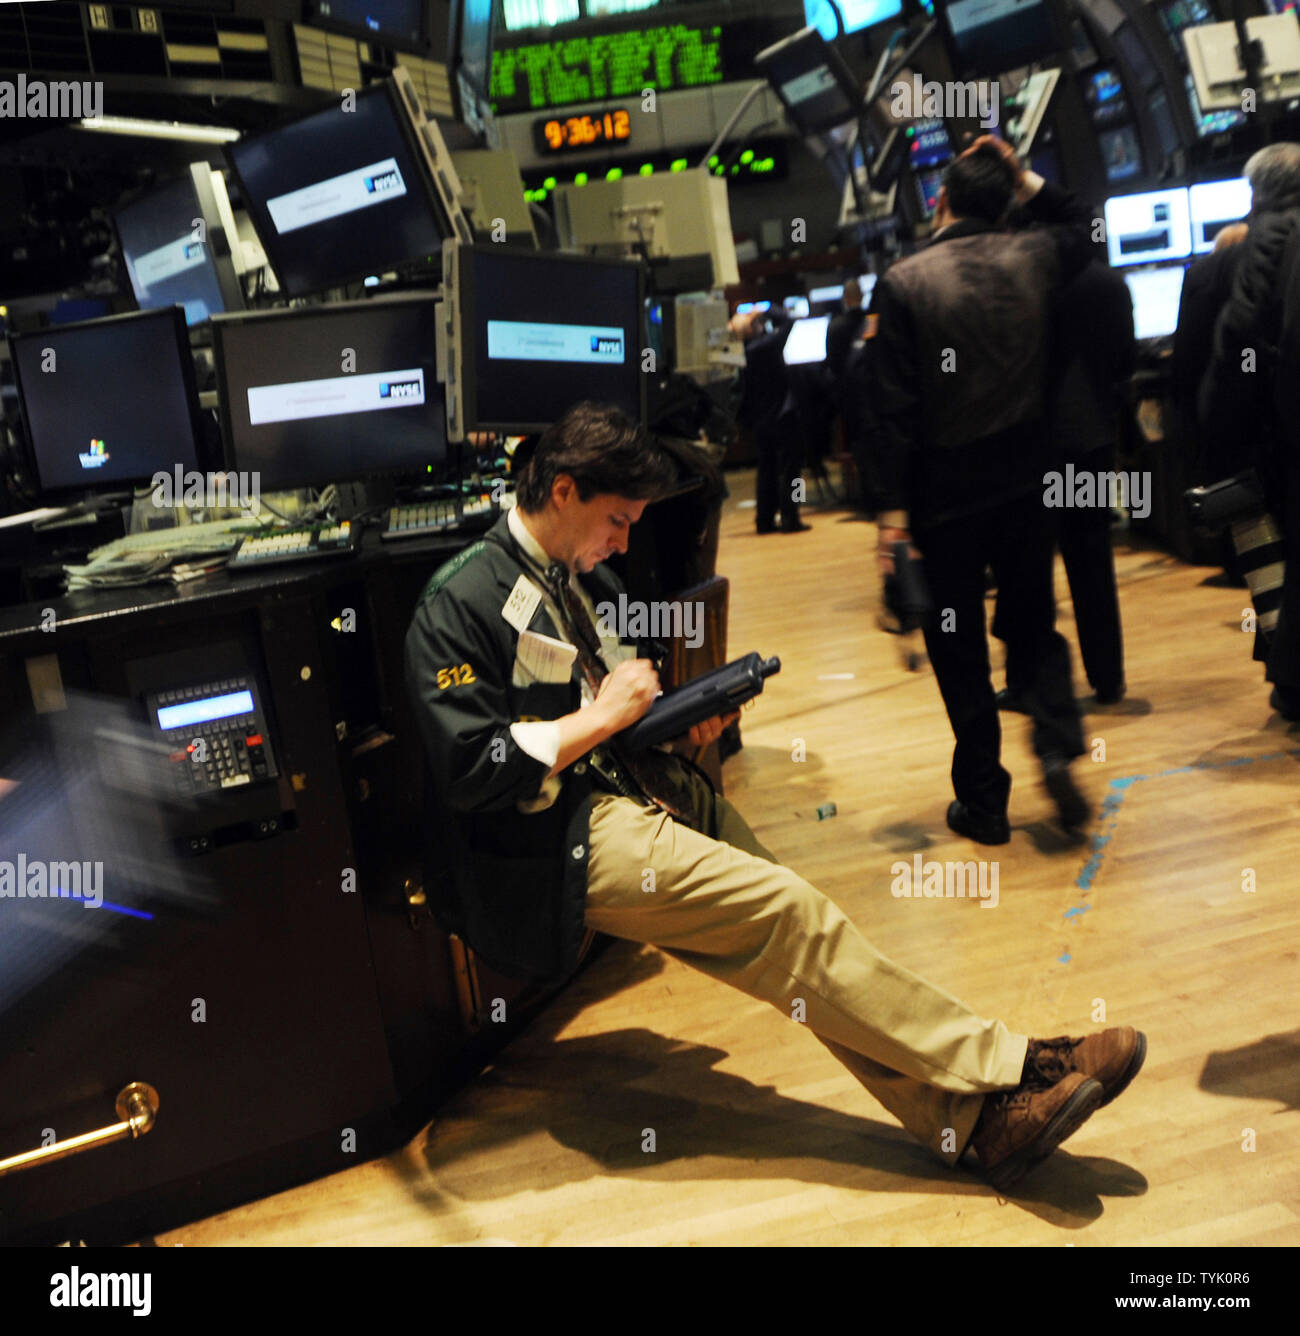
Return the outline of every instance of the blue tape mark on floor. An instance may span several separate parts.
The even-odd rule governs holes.
[[[1190,765],[1172,768],[1155,774],[1136,774],[1111,780],[1099,816],[1099,829],[1090,842],[1091,853],[1075,880],[1075,886],[1087,895],[1095,882],[1118,821],[1119,811],[1128,790],[1140,782],[1151,779],[1239,766],[1300,756],[1300,749],[1288,749],[1282,751],[1216,762],[1197,762]],[[1084,905],[1070,907],[1064,914],[1065,921],[1078,920],[1090,906]],[[1057,958],[1058,963],[1069,963],[1073,958],[1066,947]]]

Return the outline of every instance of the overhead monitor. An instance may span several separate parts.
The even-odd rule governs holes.
[[[1191,233],[1188,192],[1185,187],[1110,197],[1105,203],[1104,216],[1109,264],[1115,266],[1187,259],[1191,253]]]
[[[768,80],[798,133],[805,138],[823,133],[856,120],[864,108],[862,91],[835,48],[824,40],[820,33],[809,26],[758,53],[754,58],[754,69]]]
[[[845,35],[855,33],[881,22],[900,17],[903,7],[902,0],[836,0]],[[832,42],[841,34],[835,11],[825,0],[804,0],[805,23],[817,30],[827,42]]]
[[[1142,152],[1134,127],[1130,124],[1124,124],[1113,129],[1102,131],[1097,137],[1105,167],[1106,181],[1114,183],[1130,179],[1140,174],[1143,168]]]
[[[1095,71],[1088,78],[1084,88],[1085,101],[1088,107],[1093,124],[1099,128],[1111,126],[1129,119],[1130,113],[1122,82],[1117,70],[1112,65]]]
[[[1141,340],[1165,338],[1171,336],[1177,328],[1182,285],[1186,270],[1185,264],[1177,264],[1130,271],[1124,275],[1132,300],[1135,336]]]
[[[1189,191],[1189,207],[1193,253],[1200,254],[1212,251],[1217,234],[1225,227],[1246,218],[1251,208],[1253,192],[1249,181],[1241,177],[1192,185]]]
[[[490,88],[494,27],[498,7],[497,0],[452,0],[447,69],[457,116],[476,132],[483,132],[491,115]]]
[[[908,140],[910,161],[914,169],[921,169],[945,163],[953,156],[953,148],[943,119],[921,119],[906,127],[905,135]]]
[[[1006,126],[1006,136],[1018,155],[1027,156],[1033,148],[1060,77],[1059,68],[1033,73],[1007,102],[1008,119]]]
[[[831,316],[823,315],[794,320],[783,348],[783,361],[788,366],[825,362],[827,353],[827,335]]]
[[[445,240],[472,235],[458,203],[459,186],[435,122],[425,120],[407,73],[399,69],[391,80],[357,93],[354,106],[338,105],[262,135],[226,146],[251,216],[282,290],[290,297],[306,295],[406,265],[425,266],[432,277],[437,277],[436,259]]]
[[[450,440],[460,440],[463,432],[479,430],[526,433],[544,430],[580,399],[614,403],[635,420],[645,422],[646,377],[642,370],[641,314],[644,307],[644,270],[638,262],[518,250],[489,244],[448,246],[444,259],[444,291],[449,293],[448,418]]]
[[[958,72],[969,71],[979,75],[992,75],[1019,68],[1045,56],[1058,52],[1065,44],[1049,0],[950,0],[943,9]]]
[[[445,55],[445,33],[441,42],[428,28],[425,0],[307,0],[308,17],[313,26],[362,38],[393,48],[429,54],[440,61]]]
[[[39,490],[46,499],[95,491],[122,491],[150,481],[155,473],[198,470],[198,405],[193,364],[184,314],[179,306],[168,307],[53,328],[9,338],[15,377]]]
[[[224,450],[230,469],[259,473],[261,490],[268,491],[363,478],[382,473],[421,473],[444,464],[447,454],[444,401],[436,372],[437,301],[429,296],[404,296],[216,318],[213,327]]]
[[[212,170],[206,162],[193,163],[183,177],[151,191],[113,213],[120,249],[134,296],[141,310],[179,304],[184,308],[187,324],[198,325],[214,314],[241,309],[245,306],[229,239],[212,186]]]

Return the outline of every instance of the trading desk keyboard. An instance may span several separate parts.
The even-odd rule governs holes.
[[[330,524],[275,531],[245,538],[227,564],[231,568],[259,567],[286,562],[352,554],[358,549],[359,533],[347,520],[338,524]]]
[[[489,496],[464,499],[459,517],[454,499],[438,500],[390,508],[388,523],[380,537],[385,540],[419,537],[459,527],[480,528],[496,514],[496,508]]]

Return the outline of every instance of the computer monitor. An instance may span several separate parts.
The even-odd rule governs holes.
[[[243,297],[232,254],[231,242],[219,212],[211,180],[212,170],[205,161],[191,164],[186,175],[147,194],[116,211],[114,217],[120,248],[134,296],[141,310],[181,304],[189,325],[199,324],[218,313],[243,309]]]
[[[479,430],[526,433],[544,430],[580,399],[613,403],[638,422],[646,421],[646,376],[642,371],[641,315],[644,305],[644,270],[638,262],[516,250],[489,244],[447,246],[444,255],[444,292],[449,295],[447,394],[449,439],[460,440],[464,432]]]
[[[452,0],[447,70],[457,117],[477,133],[482,133],[490,116],[490,81],[497,0]]]
[[[447,453],[444,400],[436,369],[437,300],[429,295],[412,295],[214,318],[213,331],[225,458],[229,469],[260,475],[261,490],[268,491],[363,478],[374,474],[422,473],[445,464]]]
[[[265,134],[226,146],[251,216],[282,290],[290,297],[302,296],[408,264],[425,264],[431,277],[437,278],[436,258],[445,239],[472,235],[457,202],[459,186],[435,123],[425,120],[407,73],[399,69],[390,80],[357,93],[351,111],[345,103]]]
[[[1128,119],[1130,113],[1122,81],[1117,70],[1112,65],[1094,71],[1088,78],[1084,87],[1085,100],[1094,125],[1099,128],[1115,125]]]
[[[757,311],[763,313],[770,313],[771,303],[768,299],[763,301],[741,302],[736,307],[735,314],[742,315],[751,313]]]
[[[927,218],[931,218],[937,205],[938,198],[943,182],[943,173],[940,169],[919,173],[915,179],[918,199],[923,215]]]
[[[198,405],[193,364],[184,314],[179,305],[10,336],[11,356],[35,474],[43,499],[66,498],[76,493],[122,491],[150,481],[156,473],[198,470]]]
[[[783,348],[783,362],[789,366],[825,362],[827,353],[827,335],[831,316],[823,315],[794,320]]]
[[[806,28],[762,50],[754,58],[754,68],[768,80],[795,128],[805,138],[823,133],[856,120],[864,108],[862,91],[833,45],[827,43],[815,29]]]
[[[782,303],[785,313],[793,319],[800,319],[810,316],[810,302],[808,296],[798,295],[792,295],[784,298]]]
[[[906,136],[908,140],[911,165],[918,170],[946,163],[953,155],[952,145],[944,121],[940,119],[922,119],[907,127]]]
[[[1177,327],[1182,285],[1187,265],[1179,264],[1128,271],[1124,276],[1132,299],[1135,337],[1141,340],[1157,339],[1171,336]]]
[[[445,58],[445,35],[431,34],[427,21],[425,0],[307,0],[307,13],[312,26],[366,39],[396,49],[429,54],[439,60]]]
[[[1191,232],[1188,191],[1186,187],[1109,197],[1105,202],[1104,214],[1109,264],[1117,266],[1187,258],[1191,255]]]
[[[949,0],[943,10],[958,73],[968,70],[978,75],[990,75],[1016,69],[1059,50],[1066,44],[1050,0]]]
[[[1126,124],[1101,132],[1098,136],[1098,143],[1102,155],[1107,182],[1116,182],[1127,180],[1141,173],[1143,166],[1141,147],[1134,128],[1131,124]]]
[[[902,0],[835,0],[843,25],[843,35],[855,33],[881,22],[899,17],[903,8]],[[803,0],[806,24],[815,28],[827,42],[833,42],[840,33],[834,10],[825,0]]]
[[[1244,177],[1192,185],[1189,191],[1189,205],[1192,245],[1194,254],[1203,254],[1212,250],[1216,236],[1223,228],[1246,218],[1251,209],[1253,193],[1250,183]]]

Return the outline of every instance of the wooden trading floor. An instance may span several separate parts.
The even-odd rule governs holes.
[[[731,474],[718,569],[731,578],[730,653],[780,654],[784,668],[743,718],[745,748],[725,766],[727,790],[767,846],[838,902],[882,951],[1018,1031],[1043,1037],[1098,1029],[1093,1014],[1146,1031],[1150,1050],[1141,1076],[1020,1184],[1009,1202],[968,1172],[947,1169],[916,1144],[799,1023],[646,947],[618,942],[401,1152],[160,1237],[160,1245],[687,1244],[1295,1244],[1300,1242],[1300,821],[1300,732],[1275,715],[1240,619],[1247,593],[1148,545],[1116,537],[1129,695],[1120,705],[1086,715],[1086,737],[1099,756],[1076,765],[1097,814],[1081,847],[1053,833],[1022,716],[1004,715],[1003,761],[1013,774],[1010,845],[988,851],[946,829],[952,737],[932,674],[903,671],[896,639],[875,628],[874,528],[846,510],[806,508],[812,533],[758,537],[753,530],[752,473]],[[999,859],[999,905],[891,897],[891,864],[919,852],[928,860]],[[1065,577],[1058,561],[1059,627],[1071,641],[1077,691],[1084,692]],[[657,1129],[657,1151],[641,1150],[645,1127]]]

